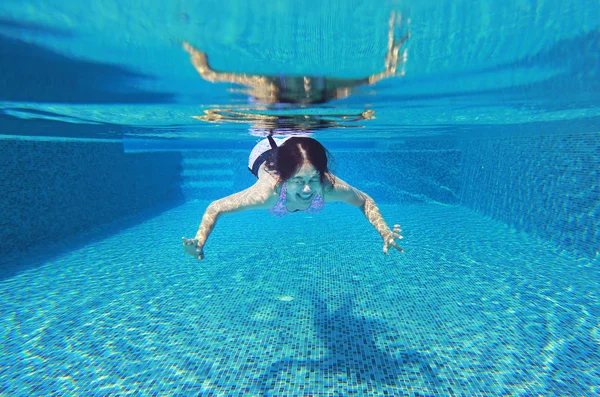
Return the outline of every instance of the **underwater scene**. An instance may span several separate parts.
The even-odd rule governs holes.
[[[88,396],[257,396],[407,396],[544,396],[600,396],[600,8],[597,1],[517,0],[500,1],[232,0],[215,1],[2,0],[0,12],[0,397]]]

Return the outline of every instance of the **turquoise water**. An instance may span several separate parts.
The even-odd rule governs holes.
[[[600,9],[594,1],[561,4],[555,1],[461,2],[280,2],[270,5],[252,1],[148,2],[142,6],[119,2],[7,1],[0,10],[0,396],[596,396],[600,391],[600,265],[600,175]],[[329,202],[321,213],[274,218],[265,210],[222,216],[205,247],[205,261],[192,260],[181,249],[181,236],[192,237],[209,202],[249,186],[255,181],[246,168],[249,151],[270,126],[280,135],[310,131],[335,155],[334,173],[374,198],[389,225],[402,224],[404,253],[382,254],[382,240],[358,209]],[[318,105],[261,105],[232,85],[207,83],[196,73],[180,43],[185,40],[207,53],[214,68],[239,73],[357,78],[382,71],[390,14],[399,15],[394,34],[410,32],[403,75],[358,88],[349,97]]]

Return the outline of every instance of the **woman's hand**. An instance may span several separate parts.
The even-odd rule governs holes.
[[[401,231],[399,224],[395,224],[393,231],[389,231],[389,233],[384,236],[382,236],[384,240],[383,252],[387,255],[389,255],[388,251],[390,246],[394,247],[401,252],[405,251],[400,247],[398,245],[395,240],[398,239],[403,239],[403,236],[400,235]]]
[[[199,245],[198,240],[196,239],[188,239],[184,237],[182,237],[184,250],[190,255],[200,260],[204,259],[203,247]]]

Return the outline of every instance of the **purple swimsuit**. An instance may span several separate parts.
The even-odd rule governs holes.
[[[271,214],[278,217],[282,217],[291,213],[286,207],[286,191],[287,191],[285,183],[282,186],[281,191],[278,202],[269,210]],[[301,212],[314,213],[322,210],[325,204],[323,199],[318,193],[313,199],[310,205],[307,209]]]

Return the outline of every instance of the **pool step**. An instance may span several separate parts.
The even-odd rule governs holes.
[[[181,175],[182,179],[181,184],[181,188],[186,199],[210,199],[218,197],[222,197],[233,193],[234,181],[234,173],[231,166],[235,160],[231,157],[225,156],[223,157],[213,154],[209,157],[204,153],[193,152],[185,154],[181,162],[182,168]]]
[[[207,180],[214,179],[225,179],[233,177],[233,170],[229,169],[194,169],[184,168],[181,173],[181,176],[185,179]]]
[[[190,167],[205,166],[211,167],[216,166],[223,167],[232,166],[234,159],[231,157],[217,157],[213,158],[195,157],[189,157],[189,154],[185,154],[183,158],[181,163],[184,168]]]

